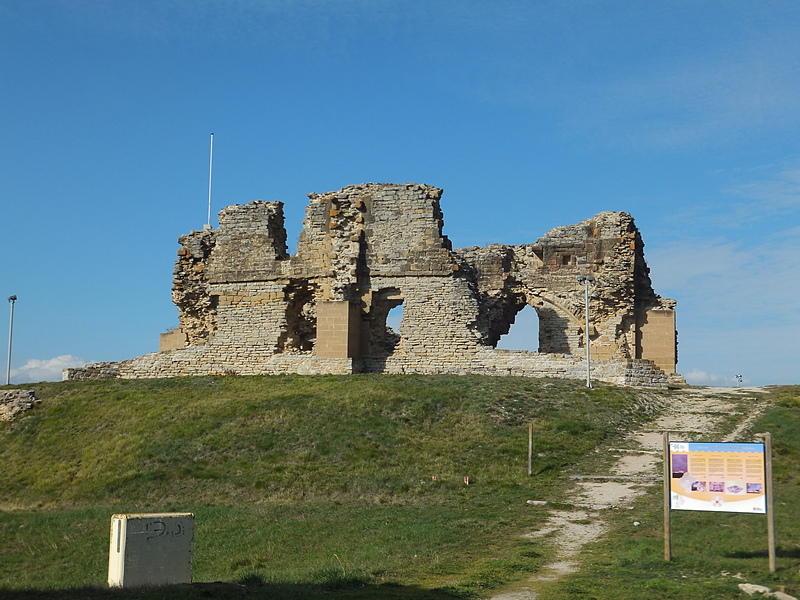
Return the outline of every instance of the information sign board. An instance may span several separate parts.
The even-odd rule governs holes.
[[[669,472],[670,510],[687,510],[765,514],[767,510],[765,464],[765,445],[760,443],[694,443],[669,441]]]

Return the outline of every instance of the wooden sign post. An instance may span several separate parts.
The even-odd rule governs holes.
[[[532,476],[532,463],[533,441],[533,424],[531,421],[528,426],[528,462],[527,466],[528,472],[528,476]]]

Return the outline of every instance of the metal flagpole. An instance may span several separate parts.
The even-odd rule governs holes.
[[[213,158],[213,143],[214,135],[212,132],[210,135],[210,148],[209,169],[208,192],[208,210],[207,225],[209,229],[211,226],[211,209],[212,187],[212,180]]]
[[[10,305],[10,319],[9,330],[8,351],[8,355],[6,379],[6,385],[10,384],[11,361],[12,357],[13,322],[14,320],[14,306],[18,296],[14,295],[8,298]]]

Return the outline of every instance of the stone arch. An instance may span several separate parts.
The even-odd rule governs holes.
[[[399,345],[401,337],[400,332],[403,319],[403,304],[402,302],[390,309],[387,315],[386,330],[387,339],[386,342],[386,348],[392,352]]]
[[[540,325],[538,313],[535,307],[524,303],[514,316],[514,322],[510,324],[509,332],[501,336],[495,348],[506,350],[521,350],[539,352],[539,347],[540,343],[539,336]]]
[[[578,352],[582,344],[583,330],[585,326],[584,321],[576,315],[559,299],[549,294],[539,293],[526,293],[525,298],[525,303],[533,307],[537,312],[539,319],[539,353],[559,353],[570,354]]]

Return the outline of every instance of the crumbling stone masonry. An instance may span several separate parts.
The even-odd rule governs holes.
[[[34,391],[17,389],[13,389],[0,392],[0,421],[10,421],[20,414],[33,408],[35,404],[40,402],[35,396]]]
[[[65,371],[65,379],[104,377],[142,378],[225,373],[252,374],[293,373],[472,373],[583,378],[585,374],[584,290],[577,276],[592,275],[590,336],[593,378],[626,385],[665,386],[677,365],[674,301],[661,298],[653,291],[643,253],[643,242],[630,214],[606,211],[575,225],[555,228],[531,245],[498,245],[454,249],[442,230],[441,189],[421,184],[362,184],[323,194],[311,194],[296,254],[288,254],[282,203],[258,201],[226,207],[219,214],[219,226],[181,236],[171,293],[180,313],[180,328],[162,336],[161,351],[118,363],[105,363]],[[527,304],[536,310],[540,323],[538,352],[496,350],[497,343]],[[387,327],[387,316],[392,308],[403,305],[399,332]]]

